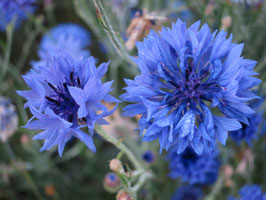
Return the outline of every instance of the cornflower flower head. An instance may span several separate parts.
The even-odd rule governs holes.
[[[197,187],[191,186],[182,186],[180,187],[179,187],[173,195],[171,199],[172,200],[198,200],[202,199],[203,194],[201,189]]]
[[[177,154],[176,149],[172,149],[168,152],[167,159],[170,161],[169,166],[170,171],[169,176],[174,179],[179,178],[183,181],[181,182],[186,182],[190,184],[198,184],[202,185],[213,184],[216,180],[218,176],[220,165],[218,158],[218,152],[213,153],[209,155],[210,154],[205,154],[199,155],[195,153],[192,149],[187,149],[183,152],[181,154]]]
[[[77,138],[83,142],[94,152],[96,151],[92,138],[94,126],[96,124],[108,124],[103,118],[113,113],[116,108],[110,110],[100,102],[102,101],[118,103],[118,100],[108,94],[111,90],[112,81],[103,83],[101,81],[102,76],[106,73],[109,63],[103,63],[97,69],[93,57],[85,58],[77,60],[66,54],[56,57],[45,66],[41,67],[39,73],[33,70],[23,77],[25,81],[32,90],[26,91],[18,91],[18,94],[24,97],[27,101],[24,107],[29,107],[33,116],[29,121],[25,127],[29,129],[42,129],[44,131],[34,136],[34,139],[45,140],[44,144],[40,151],[49,150],[53,145],[58,145],[58,152],[61,157],[66,142],[70,140],[72,136]],[[87,134],[80,129],[83,127],[88,127],[90,134]]]
[[[0,31],[4,31],[9,24],[14,20],[15,20],[15,27],[18,28],[18,27],[22,21],[26,19],[29,14],[34,12],[35,8],[34,4],[36,0],[1,0],[0,3]]]
[[[65,23],[67,24],[62,24],[58,25],[45,34],[42,39],[40,45],[38,55],[39,53],[40,61],[33,61],[32,64],[35,69],[37,69],[41,66],[46,65],[46,62],[52,60],[54,56],[64,53],[71,55],[74,59],[81,59],[84,57],[90,57],[90,52],[86,49],[89,45],[91,41],[90,38],[91,37],[89,32],[81,26],[76,24],[69,24]]]
[[[248,117],[249,125],[248,127],[246,124],[242,123],[242,128],[236,131],[234,131],[230,132],[230,136],[234,142],[235,141],[238,145],[239,144],[243,141],[249,145],[251,148],[252,146],[253,141],[257,140],[259,136],[258,131],[260,127],[260,125],[263,119],[263,112],[264,111],[260,110],[260,107],[263,102],[263,100],[258,100],[256,101],[251,103],[251,108],[255,110],[257,112]]]
[[[142,73],[133,80],[124,79],[128,87],[125,87],[126,93],[120,97],[125,101],[136,103],[129,105],[124,108],[124,115],[132,117],[138,114],[142,115],[139,121],[140,134],[143,135],[142,140],[147,141],[159,139],[161,150],[165,149],[167,150],[172,146],[176,146],[177,153],[182,153],[187,147],[191,147],[198,155],[204,152],[211,153],[216,147],[216,141],[219,140],[224,146],[227,139],[228,131],[238,130],[242,127],[240,122],[248,124],[247,117],[255,112],[247,105],[247,101],[257,98],[259,98],[249,90],[260,83],[260,80],[252,76],[258,74],[252,71],[255,66],[256,61],[244,59],[241,55],[244,45],[232,43],[232,35],[227,39],[226,37],[227,33],[223,31],[211,33],[207,23],[200,28],[200,20],[187,28],[184,22],[179,20],[172,24],[172,28],[162,28],[162,31],[158,34],[152,31],[143,42],[137,42],[138,53],[138,57],[132,58],[139,68]]]
[[[239,191],[239,197],[241,198],[235,198],[231,196],[227,199],[230,200],[238,200],[236,199],[243,200],[266,200],[266,193],[263,193],[260,187],[260,186],[254,184],[252,185],[246,185],[242,187]]]
[[[16,110],[14,105],[7,99],[3,97],[0,97],[0,140],[3,142],[7,141],[7,139],[13,135],[17,128],[18,123],[18,119]]]

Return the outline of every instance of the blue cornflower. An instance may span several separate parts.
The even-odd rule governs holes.
[[[128,86],[125,87],[126,93],[120,97],[125,101],[136,103],[123,108],[126,116],[134,116],[138,114],[143,115],[139,121],[140,133],[145,141],[159,140],[161,148],[168,150],[172,145],[176,146],[177,153],[182,153],[189,145],[198,154],[205,152],[211,152],[216,146],[217,138],[224,146],[227,139],[228,131],[238,130],[242,127],[240,122],[248,124],[247,117],[255,112],[247,105],[247,101],[257,98],[255,94],[250,91],[251,88],[259,84],[260,80],[252,76],[257,74],[251,70],[255,67],[256,62],[251,60],[244,59],[241,55],[244,45],[232,43],[232,35],[226,40],[227,33],[223,31],[211,33],[207,24],[203,25],[199,31],[200,21],[194,23],[191,27],[187,28],[185,23],[179,20],[170,28],[162,28],[162,31],[158,34],[152,31],[144,41],[137,43],[138,53],[138,58],[132,58],[139,68],[142,73],[133,80],[125,80]]]
[[[252,185],[246,185],[241,188],[239,192],[239,196],[240,198],[229,197],[228,200],[238,200],[236,199],[243,200],[266,200],[266,193],[263,193],[260,187],[260,186],[254,184]]]
[[[16,20],[15,25],[16,29],[24,19],[26,19],[29,14],[34,12],[35,8],[34,4],[36,0],[1,0],[0,3],[0,31],[1,31],[5,30],[7,25],[9,24],[14,20]]]
[[[181,186],[183,187],[179,187],[173,195],[171,199],[172,200],[198,200],[202,199],[203,194],[201,189],[197,187],[189,186]]]
[[[0,97],[0,139],[4,142],[10,137],[11,137],[17,128],[18,123],[18,119],[16,110],[14,105],[7,99],[3,97]]]
[[[153,152],[149,150],[147,151],[145,151],[141,156],[144,161],[150,164],[154,162],[155,160],[155,156],[154,152]]]
[[[181,154],[177,154],[175,148],[171,148],[167,156],[167,158],[170,162],[169,167],[170,171],[169,176],[174,179],[179,178],[184,182],[188,182],[190,184],[212,184],[216,181],[219,171],[220,164],[218,158],[218,152],[213,153],[209,155],[210,154],[205,154],[199,155],[195,153],[192,149],[187,149],[183,152]]]
[[[231,138],[237,143],[239,144],[243,141],[247,143],[250,147],[252,146],[252,142],[258,138],[258,132],[259,126],[263,119],[263,110],[261,110],[259,109],[261,105],[263,102],[263,100],[257,100],[259,101],[252,102],[251,107],[253,109],[257,112],[253,114],[249,117],[248,116],[249,126],[245,125],[247,124],[242,124],[242,128],[236,131],[232,131],[230,134]]]
[[[70,55],[64,54],[55,58],[45,66],[41,67],[39,72],[33,71],[22,77],[32,90],[28,91],[18,91],[18,94],[26,98],[28,102],[24,105],[30,108],[33,117],[24,128],[33,129],[42,129],[44,131],[36,135],[33,139],[45,140],[44,144],[40,151],[49,150],[53,145],[58,145],[58,151],[61,157],[66,142],[70,140],[72,136],[76,137],[82,141],[94,152],[96,151],[92,138],[93,131],[95,123],[100,124],[104,124],[108,123],[102,118],[112,114],[116,107],[108,112],[108,108],[101,103],[102,100],[109,102],[118,102],[118,100],[108,94],[111,90],[112,81],[102,84],[101,79],[106,72],[109,63],[103,63],[96,69],[94,57],[84,58],[80,60],[73,59]],[[84,133],[81,128],[85,126],[89,128],[91,135]]]
[[[66,53],[70,55],[76,59],[81,59],[84,57],[90,57],[90,52],[86,49],[91,42],[90,37],[90,33],[85,29],[79,25],[75,24],[60,24],[44,35],[41,41],[38,54],[41,60],[32,62],[33,68],[37,69],[41,66],[45,65],[47,61],[51,61],[53,58],[55,56],[62,53]]]
[[[170,13],[168,16],[169,16],[169,18],[176,20],[177,18],[181,18],[183,20],[187,22],[192,20],[193,16],[191,11],[186,7],[186,2],[182,0],[174,0],[176,1],[171,1],[167,4],[169,4],[171,8],[175,9],[175,11]],[[183,6],[186,9],[182,9]],[[181,11],[178,11],[179,10]]]

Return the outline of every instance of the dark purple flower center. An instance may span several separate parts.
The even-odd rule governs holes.
[[[74,122],[73,121],[76,116],[78,108],[77,104],[70,94],[68,88],[68,86],[74,86],[82,88],[81,87],[81,81],[78,76],[74,78],[74,72],[71,72],[69,78],[65,78],[65,82],[56,86],[47,81],[47,85],[53,90],[49,94],[45,96],[47,103],[49,106],[57,115],[70,122]]]
[[[157,96],[152,99],[163,100],[164,104],[175,106],[177,107],[180,103],[184,102],[188,105],[198,105],[201,100],[211,101],[213,97],[213,93],[220,91],[222,88],[217,84],[215,80],[220,73],[219,69],[214,67],[221,65],[220,61],[213,62],[214,64],[209,61],[206,58],[197,60],[197,63],[194,63],[192,52],[190,45],[188,45],[187,49],[187,54],[185,60],[182,64],[179,58],[176,54],[177,66],[173,66],[170,64],[165,64],[166,61],[160,63],[160,67],[158,75],[160,82],[160,86],[157,87],[162,94],[162,96]],[[181,70],[180,65],[184,65]]]

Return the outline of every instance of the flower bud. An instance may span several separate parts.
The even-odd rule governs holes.
[[[120,190],[117,195],[116,198],[118,200],[133,200],[133,199],[128,192],[124,191],[125,190]]]
[[[223,170],[223,174],[227,177],[231,177],[234,172],[232,167],[229,165],[224,165],[222,169]]]
[[[122,172],[123,171],[123,167],[121,161],[117,159],[112,159],[110,162],[109,167],[110,165],[110,169],[116,173],[118,172]]]
[[[0,96],[0,141],[5,142],[14,134],[17,128],[18,122],[18,118],[17,113],[15,107],[11,102],[9,99],[5,98]]]
[[[104,180],[104,187],[107,191],[112,192],[116,192],[118,189],[120,185],[120,180],[116,174],[112,172],[107,174],[106,173]]]
[[[27,145],[30,141],[30,139],[27,135],[23,134],[22,136],[21,134],[20,141],[22,145]]]
[[[232,20],[231,16],[226,16],[222,18],[222,28],[223,30],[227,30],[231,25],[232,24]]]

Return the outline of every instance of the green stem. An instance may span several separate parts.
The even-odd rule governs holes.
[[[101,126],[97,125],[96,124],[95,129],[99,135],[100,135],[119,149],[126,154],[129,160],[130,160],[137,170],[143,170],[143,168],[141,164],[131,150],[125,145],[122,142],[115,138],[110,135],[109,135],[103,130]]]
[[[6,31],[7,43],[7,47],[5,53],[5,55],[2,68],[2,73],[0,75],[0,79],[1,81],[4,77],[6,73],[10,58],[12,43],[14,30],[15,22],[14,20],[7,26]]]
[[[34,21],[36,29],[34,30],[30,30],[30,32],[26,41],[23,46],[22,52],[16,65],[17,69],[20,71],[25,64],[26,62],[26,60],[30,52],[31,52],[30,49],[35,39],[41,31],[42,26],[42,18],[41,18]]]
[[[100,28],[98,28],[98,22],[97,24],[95,19],[94,21],[94,15],[91,15],[90,8],[87,1],[81,0],[75,0],[74,2],[73,0],[74,8],[79,17],[86,23],[88,27],[94,27],[91,30],[95,36],[98,41],[101,41],[102,39],[102,32]]]
[[[153,176],[151,172],[147,171],[148,172],[144,172],[140,177],[137,183],[133,188],[132,186],[132,191],[136,193],[145,183],[148,179],[152,178]]]
[[[36,185],[28,172],[24,167],[23,165],[21,166],[19,166],[17,165],[15,160],[20,161],[15,155],[8,141],[5,142],[5,147],[6,151],[10,158],[12,166],[16,169],[21,172],[21,173],[24,177],[26,181],[31,187],[33,192],[37,198],[38,199],[43,200],[42,196],[41,195],[36,186]]]
[[[136,66],[132,61],[124,45],[120,42],[119,38],[121,38],[120,34],[119,34],[116,32],[114,30],[106,14],[102,4],[100,0],[93,0],[96,10],[98,19],[102,27],[107,34],[111,41],[113,45],[117,51],[120,56],[129,63],[134,66]]]
[[[215,200],[217,195],[223,187],[224,177],[222,175],[221,173],[218,179],[213,187],[211,191],[205,198],[205,200]]]

